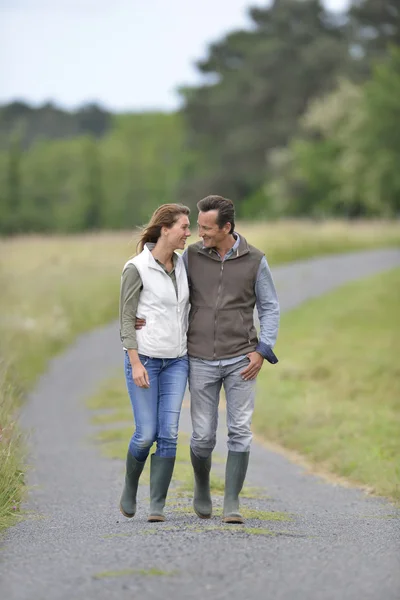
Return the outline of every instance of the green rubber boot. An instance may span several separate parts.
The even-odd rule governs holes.
[[[154,454],[151,457],[150,482],[150,514],[148,518],[148,522],[158,522],[165,521],[165,517],[163,511],[168,490],[174,469],[175,457],[161,457]]]
[[[210,491],[210,481],[211,455],[206,458],[198,458],[190,448],[191,461],[194,471],[194,494],[193,507],[196,514],[199,518],[208,519],[212,516],[212,503]]]
[[[120,502],[120,510],[123,515],[128,518],[134,517],[136,510],[136,500],[139,478],[143,470],[146,461],[138,462],[128,450],[126,462],[126,468],[125,483]]]
[[[246,474],[249,460],[249,452],[241,452],[229,451],[226,466],[224,503],[223,510],[223,522],[228,523],[244,523],[244,520],[239,511],[239,494],[242,489]]]

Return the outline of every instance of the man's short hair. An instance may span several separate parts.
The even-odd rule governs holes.
[[[233,202],[230,200],[221,196],[215,195],[210,195],[198,201],[197,206],[198,210],[202,212],[207,212],[213,210],[217,210],[218,212],[216,223],[220,229],[229,222],[231,225],[230,235],[234,232],[235,224],[235,210]]]

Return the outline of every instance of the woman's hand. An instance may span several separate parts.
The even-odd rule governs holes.
[[[127,349],[129,359],[132,369],[132,378],[135,384],[139,387],[144,388],[150,388],[150,383],[147,371],[140,360],[139,355],[136,349]]]
[[[146,369],[140,361],[136,362],[132,365],[132,377],[134,382],[138,387],[143,388],[149,388],[150,384],[148,374]]]

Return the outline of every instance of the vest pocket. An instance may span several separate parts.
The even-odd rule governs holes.
[[[252,324],[243,312],[239,309],[229,309],[218,311],[216,322],[217,323],[216,332],[217,339],[216,340],[218,346],[231,351],[233,347],[244,348],[248,347],[251,345],[253,337]]]
[[[196,341],[196,344],[203,343],[203,340],[213,339],[214,335],[215,321],[215,311],[209,308],[197,307],[191,310],[189,318],[189,322],[188,337]]]
[[[240,310],[237,312],[239,312],[242,324],[243,332],[245,339],[246,337],[250,345],[250,333],[248,329],[247,327],[246,329],[245,320],[243,314],[244,313]]]

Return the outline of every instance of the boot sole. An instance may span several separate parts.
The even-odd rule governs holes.
[[[150,515],[147,520],[149,522],[163,522],[165,521],[165,517],[164,516],[156,515]]]
[[[212,515],[212,514],[205,515],[200,513],[195,510],[194,512],[195,512],[197,516],[201,519],[210,519]]]
[[[194,501],[193,504],[193,509],[196,515],[201,519],[210,519],[212,515],[212,508],[210,512],[210,513],[205,514],[201,513],[197,510]]]
[[[193,507],[194,509],[195,514],[201,519],[210,519],[212,515],[212,513],[206,515],[198,512],[195,507]]]
[[[225,523],[236,524],[244,524],[244,518],[236,516],[235,517],[231,517],[227,516],[228,517],[223,517],[222,521]]]
[[[134,517],[135,515],[135,513],[131,514],[127,514],[123,509],[121,505],[119,506],[120,510],[120,511],[125,517],[130,519]]]

